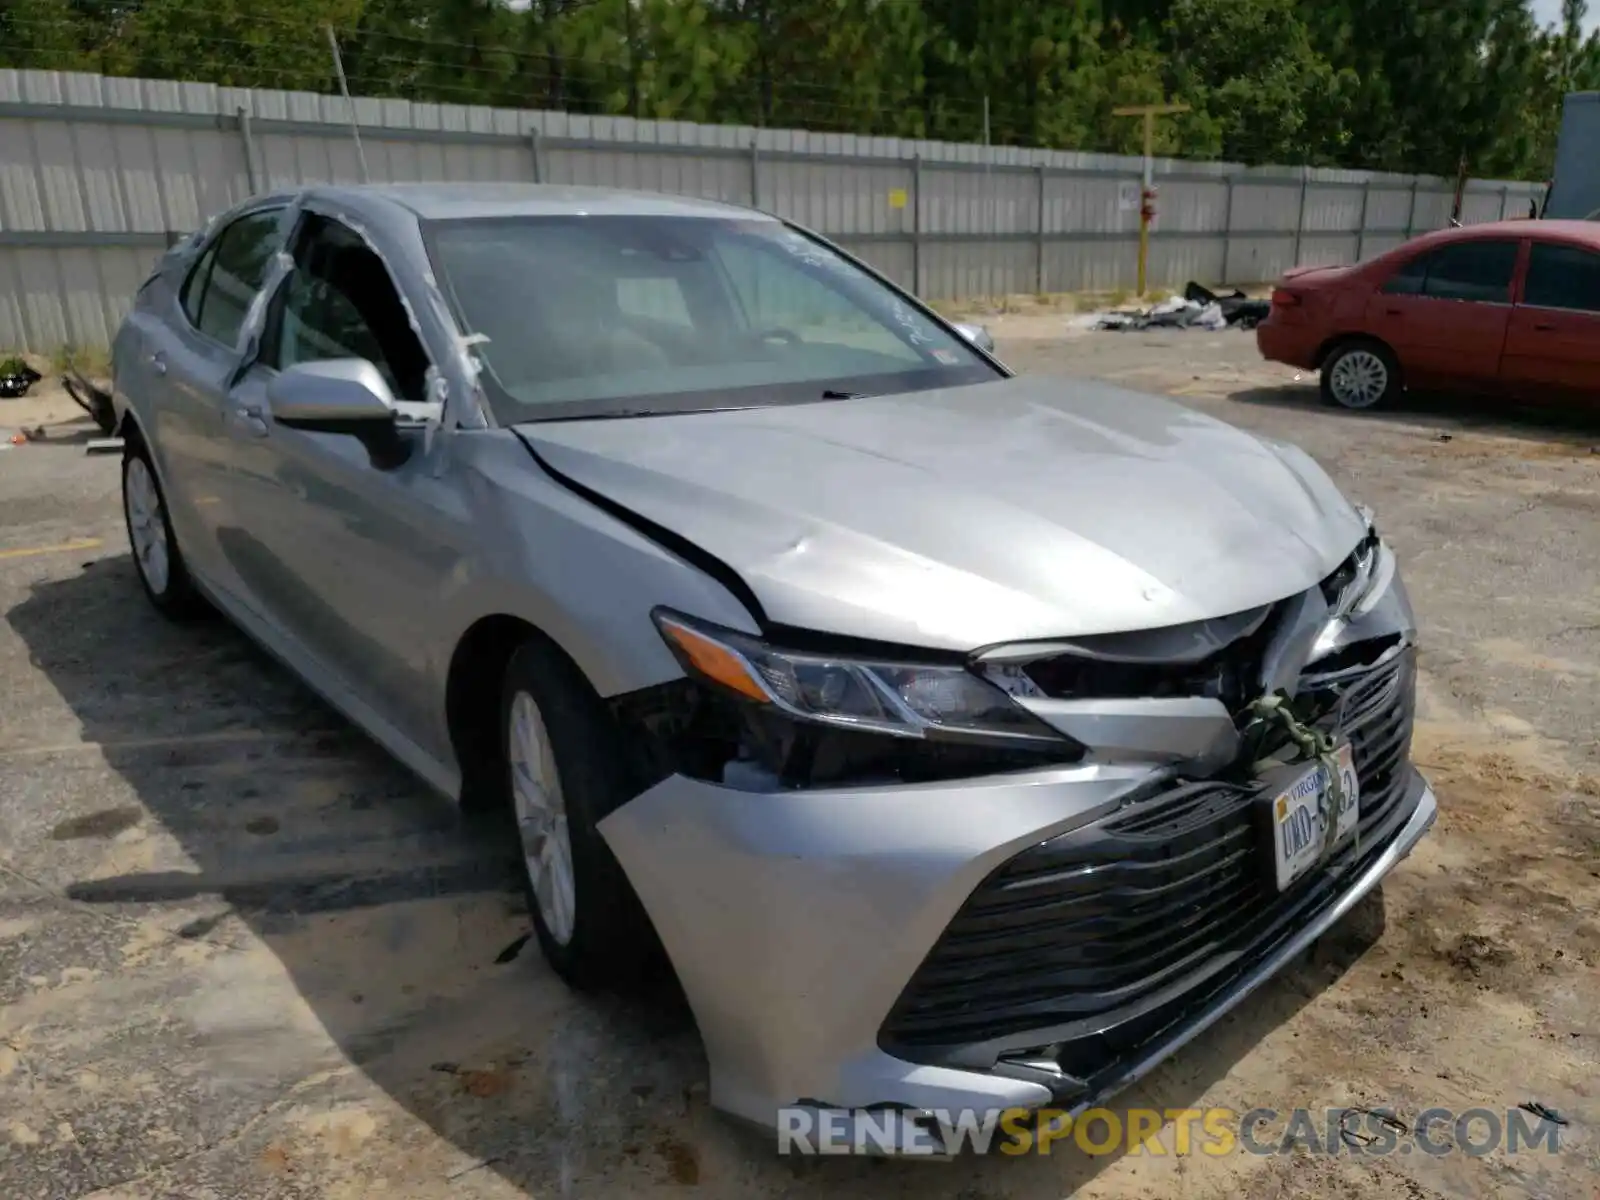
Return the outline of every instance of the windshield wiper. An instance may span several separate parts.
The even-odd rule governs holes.
[[[825,400],[845,400],[865,398],[867,394],[833,389],[826,389],[821,394],[821,398]]]

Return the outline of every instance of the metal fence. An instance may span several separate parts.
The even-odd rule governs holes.
[[[864,257],[897,281],[932,299],[1124,288],[1135,279],[1140,160],[1118,156],[359,98],[353,104],[368,167],[375,181],[534,181],[665,190],[753,205],[807,224]],[[162,248],[218,210],[267,187],[360,179],[348,107],[335,96],[69,73],[0,70],[0,351],[105,347],[133,293]],[[1156,164],[1160,214],[1151,244],[1151,283],[1268,281],[1295,264],[1353,261],[1448,222],[1454,183],[1434,177],[1164,160]],[[1462,215],[1468,223],[1526,214],[1537,184],[1471,181]]]

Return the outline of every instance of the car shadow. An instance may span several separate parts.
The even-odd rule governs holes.
[[[1580,448],[1600,447],[1600,410],[1576,405],[1519,405],[1500,399],[1448,393],[1406,393],[1398,402],[1375,411],[1351,410],[1323,403],[1315,386],[1248,387],[1228,394],[1227,399],[1242,404],[1290,410],[1311,410],[1334,418],[1429,427],[1441,433],[1471,432],[1524,438]]]
[[[220,617],[178,628],[143,603],[130,558],[119,554],[71,576],[40,582],[5,617],[120,782],[133,792],[153,828],[142,869],[71,878],[62,889],[75,905],[152,920],[193,952],[170,969],[217,973],[218,1010],[255,1012],[232,1044],[203,1039],[186,1069],[209,1074],[214,1055],[306,1108],[370,1103],[370,1083],[411,1122],[389,1120],[390,1134],[349,1145],[318,1169],[362,1182],[362,1195],[405,1153],[439,1171],[441,1195],[462,1172],[488,1171],[531,1196],[615,1191],[650,1183],[723,1185],[730,1195],[881,1196],[890,1172],[927,1170],[915,1164],[778,1158],[769,1137],[718,1120],[707,1109],[704,1051],[681,1001],[669,990],[634,1000],[572,994],[545,967],[522,914],[514,850],[498,818],[464,815],[420,784]],[[1384,933],[1382,892],[1368,898],[1309,954],[1116,1103],[1166,1109],[1190,1107],[1260,1042],[1334,982]],[[1055,1198],[1086,1184],[1127,1150],[1090,1157],[1059,1143],[1049,1157],[967,1159],[896,1185],[958,1200],[995,1196]],[[254,1121],[259,1162],[294,1151],[270,1122]],[[446,1142],[451,1174],[405,1130],[419,1125]],[[96,813],[78,814],[50,835],[57,839],[94,835]],[[277,1013],[300,1003],[315,1020],[279,1037]],[[259,972],[216,964],[269,959]],[[322,1060],[305,1048],[326,1039]]]

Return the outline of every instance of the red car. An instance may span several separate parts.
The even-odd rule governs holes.
[[[1258,346],[1265,358],[1320,372],[1323,399],[1355,410],[1389,403],[1406,388],[1470,391],[1533,401],[1600,398],[1600,222],[1519,220],[1450,229],[1421,237],[1355,266],[1297,268],[1285,274],[1272,295],[1270,315],[1257,329]]]

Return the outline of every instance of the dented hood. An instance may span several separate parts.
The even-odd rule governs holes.
[[[963,651],[997,642],[1131,630],[1220,616],[1280,599],[1310,587],[1338,565],[1365,531],[1361,517],[1306,454],[1261,440],[1169,401],[1093,382],[1033,376],[947,390],[736,411],[522,425],[517,430],[553,471],[695,544],[742,576],[773,623],[897,643]]]

